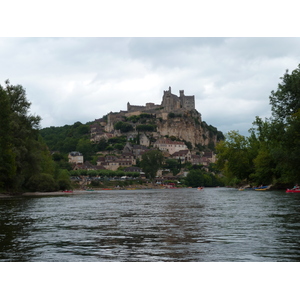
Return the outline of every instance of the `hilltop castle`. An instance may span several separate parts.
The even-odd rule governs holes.
[[[146,103],[146,106],[142,106],[132,105],[130,105],[129,101],[127,104],[127,111],[128,113],[135,112],[139,111],[140,112],[144,111],[149,113],[153,112],[153,113],[158,110],[161,110],[165,112],[171,112],[183,110],[194,110],[195,108],[195,96],[188,96],[184,95],[184,90],[180,90],[179,93],[179,97],[176,95],[171,93],[171,87],[168,88],[170,89],[166,91],[165,90],[163,95],[161,104],[159,105],[152,103]]]
[[[188,96],[184,95],[184,90],[179,90],[179,96],[171,93],[171,87],[166,91],[164,91],[161,104],[148,103],[144,106],[140,105],[131,105],[128,101],[127,106],[127,111],[120,111],[120,113],[112,113],[108,114],[107,119],[107,123],[105,127],[106,132],[110,132],[114,130],[114,124],[119,121],[123,121],[125,117],[130,117],[135,115],[139,115],[143,113],[152,114],[159,118],[163,120],[167,120],[169,113],[174,113],[182,115],[186,113],[196,113],[199,118],[199,122],[201,123],[201,114],[196,111],[195,106],[195,96]]]
[[[195,96],[186,96],[183,90],[179,90],[179,96],[172,94],[170,86],[168,90],[163,92],[162,100],[161,104],[148,103],[144,106],[131,105],[127,102],[127,111],[113,112],[108,113],[103,119],[94,120],[98,122],[91,126],[91,140],[97,142],[103,139],[108,140],[112,137],[126,135],[128,140],[134,139],[138,137],[140,145],[147,146],[159,139],[166,136],[173,137],[182,141],[190,142],[193,147],[199,145],[208,147],[208,145],[216,144],[218,137],[218,133],[217,129],[202,122],[201,114],[195,109]],[[122,133],[120,129],[115,129],[115,126],[119,121],[121,126],[131,126],[130,131],[125,131]],[[221,132],[219,136],[223,136]]]

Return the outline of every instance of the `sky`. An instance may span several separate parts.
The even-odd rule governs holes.
[[[118,34],[121,26],[111,31],[95,31],[95,26],[86,26],[85,31],[81,31],[81,25],[70,31],[65,27],[45,30],[37,31],[38,26],[34,22],[34,29],[27,19],[22,25],[0,36],[0,84],[4,85],[5,80],[9,79],[11,84],[20,84],[26,89],[27,97],[32,104],[30,112],[41,117],[41,127],[70,125],[78,121],[85,123],[100,118],[108,113],[127,109],[127,102],[133,105],[144,105],[149,102],[161,104],[163,92],[171,87],[173,94],[179,95],[179,90],[184,90],[185,95],[194,95],[196,108],[201,114],[202,120],[226,134],[228,131],[235,130],[246,136],[256,116],[263,118],[271,117],[271,108],[269,104],[269,97],[272,90],[276,90],[281,77],[287,69],[291,71],[297,68],[300,61],[300,37],[279,37],[262,29],[255,32],[242,31],[245,35],[234,36],[237,32],[216,30],[211,33],[207,30],[198,32],[194,30],[181,31],[181,26],[171,30],[138,31],[139,25],[132,31],[129,23],[129,30]],[[156,14],[158,24],[165,11],[159,9]],[[71,24],[75,24],[76,15],[81,11],[79,7],[75,14],[71,16]],[[257,15],[257,22],[263,20],[263,15]],[[116,19],[120,18],[119,10],[115,10]],[[24,26],[26,31],[17,31]],[[86,23],[92,18],[85,17]],[[58,25],[62,17],[58,15]],[[187,18],[185,23],[192,22]],[[179,6],[176,12],[180,13]],[[189,33],[189,37],[183,35]]]

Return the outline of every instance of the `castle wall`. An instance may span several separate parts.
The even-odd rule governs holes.
[[[184,91],[182,90],[179,91],[179,97],[171,93],[171,87],[169,87],[169,90],[165,91],[164,92],[161,106],[163,106],[165,111],[172,112],[175,110],[183,109],[184,110],[194,110],[195,108],[195,97],[193,96],[188,96],[184,95]]]

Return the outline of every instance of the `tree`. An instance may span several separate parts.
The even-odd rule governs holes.
[[[296,69],[289,74],[287,69],[285,74],[279,78],[283,81],[278,84],[278,88],[276,92],[272,91],[271,90],[270,103],[272,106],[272,112],[274,117],[285,121],[287,117],[292,115],[292,114],[297,112],[300,108],[300,63]]]
[[[46,170],[50,164],[42,162],[49,154],[39,139],[38,129],[41,118],[38,116],[29,115],[29,110],[31,103],[27,100],[24,88],[20,85],[13,85],[7,80],[4,88],[0,86],[1,121],[0,137],[0,167],[1,171],[0,180],[0,184],[9,190],[19,190],[26,186],[26,184],[31,176],[40,172],[51,172],[50,169]]]
[[[176,175],[180,172],[181,166],[181,161],[179,158],[178,160],[174,159],[167,159],[165,162],[165,166],[166,168],[171,170],[174,176]]]
[[[161,151],[157,150],[152,150],[145,152],[142,156],[141,166],[147,177],[148,178],[152,181],[155,177],[157,172],[161,167],[163,163],[164,159],[164,157]]]
[[[133,128],[131,124],[129,123],[124,122],[120,121],[118,122],[115,124],[114,123],[114,127],[116,130],[120,130],[123,133],[128,132],[133,130]]]
[[[230,131],[226,136],[225,140],[218,143],[216,147],[217,155],[217,164],[218,168],[222,170],[224,175],[228,176],[228,179],[232,180],[236,178],[241,181],[245,180],[248,181],[251,173],[253,172],[253,160],[255,156],[250,150],[249,143],[249,139],[241,135],[236,131]]]
[[[195,187],[204,186],[204,179],[205,181],[204,175],[202,170],[190,170],[185,179],[185,183],[189,186],[191,187]]]
[[[90,160],[92,159],[92,155],[94,152],[93,145],[89,139],[83,138],[79,140],[76,147],[76,151],[82,153],[85,158],[85,160]]]
[[[0,188],[3,188],[9,184],[14,177],[16,173],[16,156],[13,151],[12,134],[10,124],[10,117],[12,112],[11,109],[8,95],[1,85],[0,86],[0,145]]]
[[[69,174],[68,170],[60,170],[57,180],[58,186],[59,184],[59,189],[63,190],[67,190],[72,189],[72,184],[70,178],[70,172]]]

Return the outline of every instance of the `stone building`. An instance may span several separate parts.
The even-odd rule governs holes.
[[[173,141],[169,139],[164,138],[160,138],[152,145],[162,151],[166,151],[170,154],[172,155],[174,153],[181,150],[188,150],[188,149],[184,142],[177,141]]]
[[[164,109],[165,111],[169,112],[173,112],[179,110],[191,110],[195,109],[195,96],[188,96],[184,95],[184,90],[180,90],[179,93],[180,93],[179,97],[171,93],[171,88],[170,86],[168,91],[164,91],[163,98],[161,105]]]
[[[80,152],[74,151],[72,152],[70,152],[68,156],[69,162],[70,163],[83,164],[84,161],[83,156]]]
[[[162,110],[166,112],[172,112],[180,110],[194,110],[195,108],[195,96],[188,96],[184,95],[184,90],[180,90],[179,92],[179,96],[176,95],[171,93],[171,87],[166,91],[164,91],[161,104],[160,105],[152,103],[146,103],[146,106],[130,105],[129,101],[127,104],[127,111],[128,113],[137,112],[146,112],[150,113],[150,112],[154,113],[160,111],[158,110]]]

